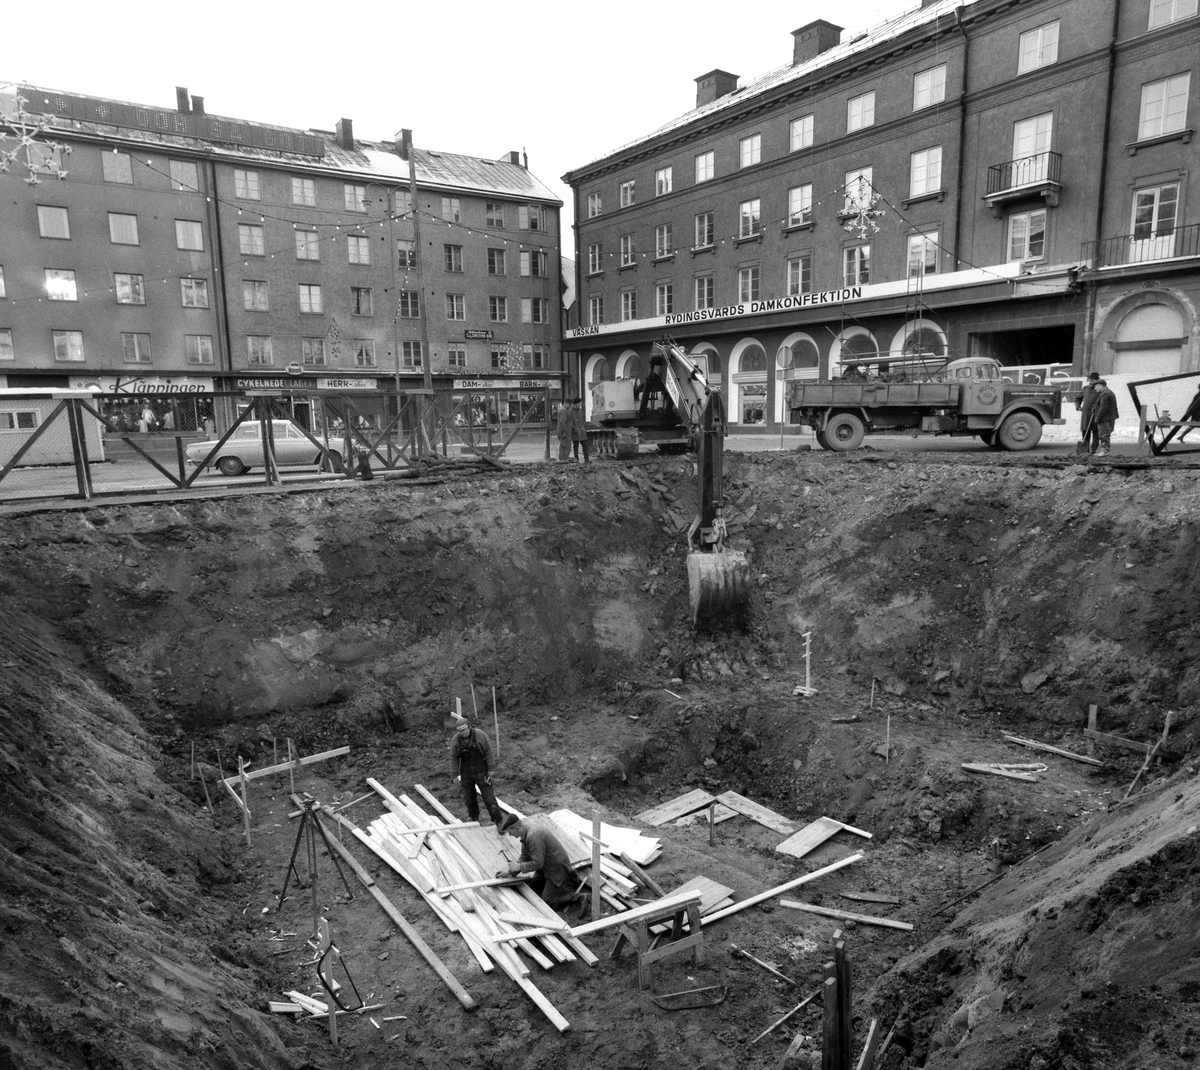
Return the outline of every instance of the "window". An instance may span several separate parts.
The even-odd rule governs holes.
[[[487,273],[491,276],[504,276],[506,273],[506,258],[504,249],[489,248],[487,260]]]
[[[695,155],[695,182],[700,183],[712,180],[715,175],[715,156],[713,150]]]
[[[1140,141],[1183,130],[1185,126],[1190,77],[1189,72],[1147,84],[1142,86],[1138,137]]]
[[[0,361],[9,361],[15,359],[15,353],[14,349],[11,329],[0,329]]]
[[[198,168],[195,162],[189,161],[169,160],[170,183],[172,191],[199,192]]]
[[[912,153],[910,157],[910,197],[915,197],[936,192],[941,189],[942,146],[936,146]]]
[[[264,226],[259,225],[238,224],[239,252],[244,255],[264,256],[265,252]]]
[[[462,273],[464,269],[463,264],[463,245],[444,244],[444,257],[445,269],[447,272]]]
[[[509,365],[509,354],[507,346],[503,344],[493,345],[490,349],[490,367],[493,369],[507,369]]]
[[[1171,183],[1135,191],[1133,204],[1132,237],[1135,243],[1154,242],[1156,256],[1173,256],[1173,240],[1178,215],[1179,183]],[[1137,253],[1142,257],[1152,249],[1148,246],[1138,244]]]
[[[520,205],[518,209],[518,228],[524,230],[545,231],[545,211],[540,205]]]
[[[871,248],[869,244],[844,248],[843,253],[843,280],[845,286],[863,285],[870,282],[870,260]]]
[[[620,184],[619,193],[619,207],[624,208],[633,205],[635,201],[635,180],[629,180]]]
[[[492,322],[507,322],[508,318],[507,303],[507,298],[503,296],[489,296],[488,300],[489,304],[489,320]]]
[[[587,212],[588,218],[593,218],[602,214],[602,195],[599,193],[590,193],[587,197]]]
[[[299,284],[298,291],[300,312],[307,314],[323,314],[322,286],[315,284]]]
[[[466,320],[465,305],[465,295],[461,294],[446,293],[445,298],[446,320]]]
[[[78,294],[76,276],[74,270],[52,269],[45,269],[44,273],[46,294],[48,301],[66,301],[73,302],[78,300]]]
[[[6,298],[6,288],[4,279],[3,268],[4,267],[0,266],[0,298]]]
[[[746,238],[761,234],[761,219],[760,200],[756,199],[742,202],[739,207],[739,238]]]
[[[367,212],[366,189],[365,185],[349,184],[343,184],[344,206],[346,211],[355,212]]]
[[[633,265],[635,262],[635,255],[632,234],[620,235],[620,265],[624,267]]]
[[[315,180],[310,178],[291,177],[292,203],[296,205],[316,206]]]
[[[1059,33],[1059,22],[1055,20],[1019,35],[1018,75],[1055,63],[1057,60]]]
[[[398,297],[398,317],[403,318],[420,318],[420,312],[419,291],[401,290]]]
[[[185,335],[185,345],[186,363],[190,365],[210,365],[214,364],[213,355],[212,336],[190,335]]]
[[[403,270],[413,269],[417,268],[417,249],[414,241],[401,239],[396,242],[398,267]]]
[[[351,287],[351,311],[353,315],[364,316],[373,316],[373,309],[372,290],[368,287]]]
[[[234,169],[234,177],[235,197],[239,199],[256,200],[261,200],[261,188],[259,175],[257,171],[238,169]]]
[[[355,367],[376,367],[375,342],[369,339],[355,339],[352,343],[353,358]],[[404,342],[405,366],[421,367],[421,342]]]
[[[295,234],[296,259],[315,261],[320,259],[319,235],[317,231],[312,230],[296,229]]]
[[[1198,6],[1197,0],[1151,0],[1149,16],[1149,28],[1151,29],[1197,15]]]
[[[875,99],[875,93],[872,91],[856,97],[850,98],[847,103],[847,133],[874,125]]]
[[[592,326],[599,325],[604,323],[604,299],[602,295],[589,296],[588,320],[588,324]]]
[[[187,251],[203,251],[204,247],[202,224],[198,221],[175,219],[177,249]]]
[[[273,364],[273,353],[272,340],[270,336],[251,336],[246,337],[248,363],[252,365],[268,366]]]
[[[845,187],[844,212],[857,212],[868,204],[873,192],[873,167],[867,167],[846,172],[845,179]]]
[[[0,413],[0,431],[27,430],[35,429],[38,425],[38,412],[34,410],[19,410],[17,411],[8,411]],[[0,331],[0,352],[2,352],[3,336],[11,333],[7,331]]]
[[[410,368],[422,368],[423,360],[422,343],[418,341],[404,341],[401,345],[401,362],[403,367]],[[373,345],[370,355],[373,361]]]
[[[711,309],[715,304],[715,295],[714,277],[710,275],[695,277],[694,282],[694,306],[696,310]]]
[[[944,101],[945,95],[946,65],[942,64],[914,74],[913,95],[913,110],[919,110]]]
[[[636,292],[631,290],[626,290],[621,292],[621,317],[622,321],[629,321],[637,318],[637,307]]]
[[[207,279],[184,277],[180,279],[181,285],[181,303],[184,308],[210,308]]]
[[[54,353],[54,360],[61,362],[83,362],[85,358],[82,331],[72,331],[54,330],[52,334]]]
[[[522,322],[544,324],[549,322],[549,301],[544,297],[522,298]]]
[[[789,258],[786,263],[786,292],[789,297],[811,292],[812,266],[812,253],[803,253]]]
[[[661,196],[672,192],[673,184],[673,169],[670,165],[656,170],[655,175],[655,188],[656,196]]]
[[[301,337],[301,350],[302,364],[306,366],[325,366],[327,362],[326,347],[326,340],[322,337]]]
[[[144,280],[142,274],[114,273],[114,287],[116,302],[120,304],[142,305],[146,303]],[[205,292],[205,307],[207,307],[207,297]]]
[[[504,228],[505,224],[503,203],[495,202],[485,202],[485,210],[486,226],[496,228]]]
[[[1053,113],[1044,113],[1014,123],[1012,184],[1016,186],[1046,179],[1049,173],[1049,156],[1053,135]]]
[[[739,145],[739,167],[744,168],[761,163],[761,134],[755,134],[740,140]]]
[[[269,290],[267,281],[243,280],[243,308],[248,311],[269,311]]]
[[[522,361],[524,367],[534,369],[544,369],[548,364],[549,346],[542,343],[522,343]]]
[[[109,212],[108,217],[111,244],[139,245],[138,217],[133,214],[115,213]]]
[[[467,365],[466,349],[464,344],[458,343],[450,343],[447,347],[447,357],[449,367],[453,369],[465,369]]]
[[[104,181],[114,183],[133,184],[132,167],[132,160],[130,154],[119,152],[104,152],[102,156],[102,171]]]
[[[1040,259],[1044,256],[1047,215],[1045,208],[1011,216],[1009,222],[1008,261]]]
[[[670,314],[674,311],[673,300],[673,284],[669,282],[656,283],[655,296],[655,307],[657,316],[664,316]]]
[[[546,253],[540,250],[521,250],[520,255],[520,276],[525,277],[546,277],[548,263]]]
[[[603,271],[603,255],[601,243],[594,243],[589,245],[588,250],[588,274],[596,274]]]
[[[696,214],[695,219],[694,247],[698,249],[712,247],[714,242],[714,220],[712,211]]]
[[[68,210],[64,207],[58,207],[38,205],[37,208],[40,236],[44,238],[70,239],[70,232]]]
[[[148,364],[152,362],[150,344],[150,335],[146,333],[121,333],[123,362],[127,364]]]
[[[907,277],[912,278],[937,273],[938,267],[939,231],[934,231],[923,234],[909,235],[907,245]]]
[[[399,215],[407,215],[411,214],[413,209],[412,202],[412,195],[410,190],[394,190],[394,194],[395,212]]]
[[[655,226],[655,258],[671,257],[674,253],[672,224],[666,223]]]
[[[810,114],[792,120],[789,125],[789,151],[795,151],[812,146],[814,138],[814,116]]]
[[[787,225],[793,227],[812,224],[812,184],[805,184],[790,189]]]
[[[348,263],[356,265],[367,265],[371,264],[370,255],[370,241],[368,237],[357,235],[348,235],[347,239],[348,255]]]
[[[444,197],[441,198],[441,216],[443,220],[450,222],[461,222],[461,199],[454,197]]]
[[[758,266],[749,266],[738,269],[738,285],[739,301],[753,301],[758,300],[760,291],[760,270]]]

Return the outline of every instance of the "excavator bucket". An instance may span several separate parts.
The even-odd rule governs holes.
[[[723,550],[719,552],[691,551],[687,557],[689,587],[690,621],[694,629],[705,630],[715,626],[742,625],[749,598],[749,567],[745,554],[740,551]]]

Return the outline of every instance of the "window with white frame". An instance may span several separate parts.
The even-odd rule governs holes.
[[[549,346],[543,343],[522,343],[522,360],[524,368],[537,369],[542,369],[548,366]]]
[[[814,138],[814,117],[811,113],[791,120],[789,124],[789,151],[793,152],[813,146]]]
[[[292,201],[293,205],[316,206],[315,179],[292,176],[291,181]]]
[[[67,269],[44,269],[45,289],[47,300],[51,301],[74,302],[78,300],[78,291],[75,271]]]
[[[273,364],[273,344],[271,336],[262,336],[248,335],[246,339],[247,349],[247,360],[250,365],[263,366],[269,366]]]
[[[545,250],[520,250],[520,273],[522,277],[538,277],[543,278],[547,277],[548,267],[548,259]]]
[[[1184,73],[1166,79],[1144,84],[1141,91],[1138,138],[1144,140],[1177,132],[1185,129],[1190,81],[1190,73]]]
[[[322,287],[317,284],[298,284],[299,312],[306,314],[323,314],[323,304]]]
[[[403,368],[421,368],[423,364],[423,350],[421,341],[404,341],[401,345],[401,362]],[[373,343],[369,343],[371,366],[374,362],[374,356]],[[356,363],[358,354],[356,352]]]
[[[811,292],[812,270],[812,256],[811,251],[788,257],[786,264],[786,292],[788,296],[794,296]]]
[[[636,291],[630,290],[625,290],[620,293],[621,305],[621,317],[622,321],[630,321],[637,319],[637,306]]]
[[[128,184],[133,184],[132,165],[132,159],[130,154],[115,151],[102,153],[102,172],[104,181],[113,183]]]
[[[489,320],[492,322],[502,323],[508,321],[508,308],[506,296],[493,295],[488,297],[489,309]]]
[[[445,298],[446,320],[457,320],[461,321],[466,319],[465,305],[465,294],[460,294],[446,293]]]
[[[318,232],[314,230],[299,229],[295,230],[295,241],[296,259],[315,261],[320,260],[320,249]]]
[[[761,214],[760,199],[756,198],[739,203],[739,238],[749,238],[761,233]]]
[[[848,247],[843,250],[843,282],[845,286],[866,285],[870,280],[870,270],[871,248],[869,244]]]
[[[938,268],[939,232],[935,230],[919,234],[909,235],[907,242],[907,277],[913,278],[936,273]]]
[[[420,317],[420,307],[419,292],[414,290],[401,290],[398,295],[397,302],[397,313],[400,318],[414,319]]]
[[[604,323],[604,297],[601,295],[593,295],[589,297],[588,310],[588,324],[591,326],[599,325]]]
[[[15,360],[15,352],[12,333],[11,329],[0,329],[0,361],[10,361]]]
[[[715,175],[715,152],[710,150],[705,152],[695,155],[695,182],[700,183],[712,180]]]
[[[259,172],[251,170],[234,169],[234,177],[235,197],[239,199],[261,201],[261,188]]]
[[[212,365],[214,361],[212,336],[202,335],[185,335],[185,360],[188,365]]]
[[[114,273],[114,290],[117,304],[146,305],[146,294],[143,275],[131,273]],[[205,298],[207,301],[207,292],[205,288]],[[203,307],[208,307],[206,303]]]
[[[463,273],[464,269],[463,246],[455,244],[444,244],[444,259],[445,271],[453,273]]]
[[[68,209],[64,207],[37,205],[37,211],[39,226],[39,233],[42,238],[67,239],[71,237],[69,222]]]
[[[1174,251],[1174,234],[1178,218],[1180,183],[1174,182],[1136,190],[1133,198],[1132,229],[1133,242],[1137,243],[1136,254],[1141,257],[1147,252],[1154,254],[1152,258],[1172,255]],[[1153,243],[1148,247],[1143,243]]]
[[[761,149],[762,143],[761,134],[757,133],[739,140],[739,167],[744,168],[761,163]]]
[[[509,367],[509,352],[507,344],[501,343],[499,344],[493,344],[490,348],[490,367],[493,369],[504,369]]]
[[[934,67],[915,73],[913,83],[913,111],[919,110],[944,101],[945,97],[946,73],[946,64],[940,64]]]
[[[1018,75],[1053,64],[1057,61],[1059,36],[1059,21],[1055,20],[1019,34]]]
[[[396,242],[398,268],[402,270],[410,270],[417,268],[418,258],[418,251],[414,241],[402,239]]]
[[[121,332],[121,339],[123,364],[152,364],[150,337],[148,333]]]
[[[694,309],[700,310],[715,308],[715,283],[713,274],[694,277]]]
[[[714,216],[712,212],[705,212],[695,215],[694,238],[694,247],[698,249],[713,247],[714,242]]]
[[[545,210],[541,205],[519,205],[518,210],[518,229],[544,232],[546,228]]]
[[[448,366],[453,369],[465,369],[467,366],[467,357],[465,344],[459,343],[449,343],[447,346],[447,354]]]
[[[506,275],[506,254],[505,249],[489,248],[487,259],[487,273],[491,276],[502,276]]]
[[[39,415],[37,410],[13,410],[0,413],[0,431],[19,431],[35,429],[39,423]],[[0,331],[0,359],[12,359],[3,357],[4,337],[8,336],[11,350],[11,331]]]
[[[916,197],[940,191],[942,187],[941,167],[942,163],[942,146],[935,146],[910,154],[910,197]]]
[[[1040,259],[1044,257],[1046,236],[1047,212],[1044,208],[1032,211],[1016,214],[1009,218],[1008,261],[1018,261]]]
[[[82,331],[54,330],[52,334],[52,340],[55,362],[85,362],[84,341]]]
[[[655,226],[655,258],[664,258],[674,255],[673,234],[673,228],[671,223],[664,223]]]
[[[181,302],[183,308],[210,308],[208,285],[207,280],[202,278],[182,277],[180,281],[181,287]]]
[[[351,296],[351,314],[358,316],[373,316],[373,296],[371,287],[364,287],[352,286],[350,290]]]
[[[486,225],[491,228],[503,229],[505,226],[504,203],[500,202],[485,202],[485,217]]]
[[[527,297],[521,299],[521,323],[548,323],[548,299],[537,297]]]
[[[265,256],[265,244],[264,227],[260,225],[246,224],[238,224],[239,254],[244,255]]]
[[[176,219],[175,224],[177,248],[184,251],[203,251],[204,247],[202,223],[198,221]]]
[[[849,98],[847,102],[847,132],[851,132],[874,125],[875,105],[875,92],[871,91],[855,97]]]
[[[666,167],[660,168],[655,171],[655,190],[656,196],[661,196],[672,192],[673,182],[673,169],[670,165]]]
[[[593,218],[602,214],[602,194],[597,192],[588,194],[587,199],[587,212],[588,218]]]
[[[600,273],[603,269],[603,258],[602,243],[593,243],[588,245],[588,274],[595,274]]]
[[[453,222],[461,222],[461,214],[462,210],[460,198],[444,196],[441,199],[441,217],[444,221]]]
[[[367,212],[366,189],[364,185],[347,183],[343,184],[344,204],[345,210],[351,212]]]
[[[303,365],[319,367],[326,365],[327,361],[326,341],[324,337],[301,337],[301,356]]]
[[[635,204],[635,180],[628,180],[620,184],[619,191],[619,207],[624,208]]]
[[[788,227],[796,227],[811,224],[812,220],[812,184],[803,184],[789,189],[788,202]]]
[[[739,268],[738,273],[738,288],[739,302],[758,301],[760,292],[760,268],[756,264]]]
[[[655,284],[655,310],[657,316],[663,316],[673,313],[674,309],[673,300],[673,284],[668,281]]]
[[[170,183],[172,191],[198,192],[199,188],[198,171],[197,164],[192,161],[169,160]]]
[[[407,189],[393,191],[393,196],[396,214],[402,216],[411,215],[413,208],[411,191]]]
[[[846,172],[845,179],[845,185],[844,212],[857,212],[868,203],[873,192],[873,167],[865,167]]]
[[[243,280],[242,286],[243,290],[243,308],[247,311],[265,312],[269,310],[269,289],[267,281],[251,280]]]
[[[619,243],[620,251],[620,265],[624,267],[633,265],[635,261],[633,238],[632,234],[620,235]]]
[[[357,367],[372,368],[377,366],[375,343],[373,339],[353,339],[352,344],[353,363]],[[418,341],[404,341],[402,345],[402,367],[422,367],[422,343]]]
[[[371,264],[370,255],[370,240],[367,236],[355,235],[347,235],[348,263],[356,265],[367,265]]]
[[[1148,27],[1151,29],[1194,16],[1198,13],[1198,5],[1197,0],[1151,0]]]

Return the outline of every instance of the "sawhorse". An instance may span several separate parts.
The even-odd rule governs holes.
[[[700,896],[686,900],[677,901],[657,911],[652,911],[620,926],[619,933],[609,957],[615,959],[619,957],[626,943],[638,949],[639,986],[643,988],[652,988],[651,964],[656,961],[692,950],[696,966],[704,963],[704,938],[700,920]],[[668,944],[651,949],[652,938],[651,927],[663,922],[671,922],[671,931]],[[685,913],[688,920],[689,935],[683,937],[683,922]]]

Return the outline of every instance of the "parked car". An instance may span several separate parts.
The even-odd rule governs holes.
[[[264,462],[260,422],[248,421],[237,428],[221,448],[208,462],[226,476],[238,476],[255,467],[261,467]],[[320,451],[306,435],[289,420],[272,420],[272,432],[276,462],[279,466],[320,465],[323,459]],[[193,443],[186,447],[186,457],[190,464],[199,465],[213,452],[221,439],[217,438]],[[328,455],[333,471],[342,471],[342,457],[339,451],[330,448]]]

